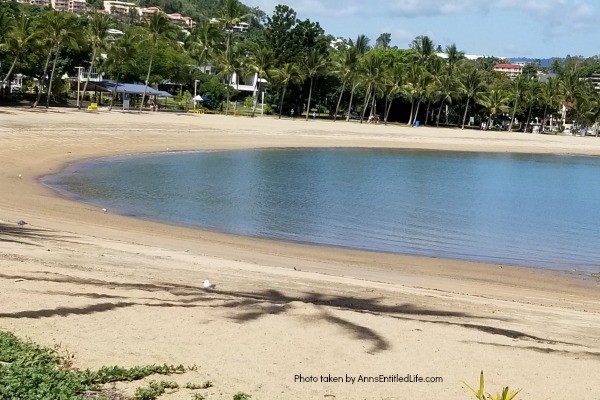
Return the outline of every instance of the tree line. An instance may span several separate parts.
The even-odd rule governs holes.
[[[72,76],[79,65],[89,71],[97,69],[118,82],[141,82],[152,86],[166,82],[180,83],[191,93],[196,82],[201,93],[212,100],[207,106],[229,114],[232,101],[244,96],[237,91],[235,77],[257,77],[258,91],[265,90],[268,108],[280,118],[293,110],[307,119],[313,113],[325,114],[334,120],[344,119],[395,121],[409,124],[456,125],[464,128],[473,118],[483,127],[492,128],[502,121],[509,131],[533,122],[547,130],[567,106],[566,120],[592,127],[597,122],[600,112],[600,99],[588,76],[600,71],[599,58],[568,57],[564,60],[555,60],[550,69],[553,74],[539,76],[540,67],[529,65],[516,80],[494,71],[492,66],[501,61],[491,56],[469,61],[454,43],[443,47],[424,35],[416,37],[406,50],[390,46],[390,33],[382,33],[373,44],[365,35],[344,39],[327,35],[317,22],[299,19],[293,8],[279,4],[270,15],[246,7],[237,0],[224,0],[212,15],[200,18],[194,29],[186,29],[170,23],[165,13],[159,12],[145,19],[131,15],[117,16],[94,13],[78,15],[24,6],[11,2],[0,4],[0,75],[4,88],[16,72],[37,78],[41,85],[33,106],[44,100],[47,107],[54,100],[59,101],[65,89],[60,78],[66,73]],[[250,22],[249,32],[240,32],[234,28],[241,22]],[[109,33],[110,28],[122,30],[123,34],[116,36]],[[204,74],[205,66],[211,66],[214,75]],[[254,116],[258,102],[255,98],[252,109]]]

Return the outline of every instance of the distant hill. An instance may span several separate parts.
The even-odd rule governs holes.
[[[521,57],[517,58],[510,58],[511,63],[521,62],[534,63],[539,61],[541,67],[550,67],[552,63],[555,59],[560,59],[558,60],[564,61],[564,58],[558,57],[546,58],[540,59]]]

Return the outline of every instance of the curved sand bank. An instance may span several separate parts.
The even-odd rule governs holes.
[[[400,127],[352,123],[166,114],[89,113],[64,110],[36,111],[0,108],[0,293],[0,327],[49,345],[61,343],[76,352],[80,367],[97,367],[104,364],[180,363],[199,366],[199,371],[175,378],[184,382],[211,380],[215,386],[205,391],[208,399],[230,399],[235,392],[244,391],[259,399],[337,399],[422,398],[470,398],[460,381],[476,382],[480,369],[486,371],[490,392],[504,385],[522,389],[523,399],[561,398],[567,387],[572,397],[585,398],[598,394],[597,383],[600,379],[600,284],[591,277],[523,268],[336,249],[246,238],[163,225],[101,212],[96,207],[62,198],[38,183],[37,179],[71,162],[108,155],[161,151],[270,147],[353,146],[511,152],[544,152],[600,155],[600,139],[511,133]],[[444,383],[295,383],[294,376],[418,374],[443,377]],[[200,288],[204,278],[217,283],[216,290],[208,292]],[[189,392],[181,391],[167,398],[190,398]],[[15,224],[20,218],[30,223],[22,230]]]

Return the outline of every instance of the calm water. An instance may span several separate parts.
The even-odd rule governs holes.
[[[118,213],[183,225],[246,235],[381,251],[565,269],[576,269],[597,272],[600,268],[600,158],[548,155],[491,154],[384,150],[253,150],[218,152],[171,153],[123,159],[102,160],[71,167],[60,175],[47,178],[46,183],[63,192]]]

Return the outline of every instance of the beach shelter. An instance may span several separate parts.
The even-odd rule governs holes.
[[[165,91],[159,91],[149,86],[146,88],[144,84],[118,83],[107,81],[103,81],[101,82],[89,82],[89,88],[94,91],[114,93],[123,95],[123,109],[125,110],[129,109],[129,101],[132,95],[143,95],[145,89],[148,97],[152,96],[169,98],[173,96]]]

